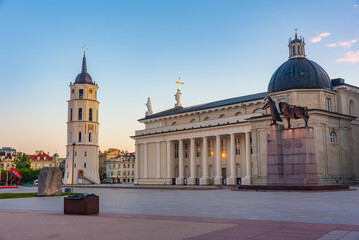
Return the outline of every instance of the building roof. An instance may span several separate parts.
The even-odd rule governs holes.
[[[82,70],[80,74],[78,74],[75,80],[74,84],[94,84],[91,77],[87,72],[87,67],[85,54],[83,57]]]
[[[29,155],[30,161],[51,161],[54,159],[51,156],[41,151],[40,153],[34,155],[30,155],[30,157]],[[39,160],[38,159],[39,156]],[[46,156],[46,160],[45,159]]]
[[[272,76],[268,86],[268,93],[283,91],[293,89],[322,89],[333,90],[331,81],[327,73],[321,66],[314,62],[305,58],[294,58],[290,59],[284,63],[276,70]]]
[[[259,99],[263,99],[266,96],[267,92],[260,92],[262,93],[258,93],[244,96],[231,98],[213,102],[198,105],[187,107],[179,107],[173,108],[160,112],[144,117],[146,118],[139,119],[142,120],[152,119],[154,118],[172,115],[182,113],[196,111],[198,111],[206,109],[218,107],[235,104]]]

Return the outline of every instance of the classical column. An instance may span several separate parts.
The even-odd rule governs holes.
[[[196,139],[192,138],[190,140],[190,173],[189,184],[191,185],[195,185],[196,178],[196,174],[195,157],[195,140]]]
[[[235,135],[236,134],[232,133],[230,135],[230,174],[229,183],[230,185],[234,185],[237,183],[236,180],[236,163],[235,158],[236,160],[235,143]]]
[[[171,173],[172,171],[173,165],[171,159],[172,154],[171,151],[171,142],[169,139],[166,143],[166,149],[167,161],[167,165],[166,163],[167,167],[166,174],[167,174],[166,176],[167,180],[166,183],[168,184],[172,184],[172,177],[173,177]]]
[[[251,183],[251,169],[250,152],[250,132],[248,131],[249,132],[245,132],[245,152],[246,170],[246,176],[244,178],[244,184],[246,185],[250,185]]]
[[[156,174],[156,178],[160,178],[161,164],[161,157],[160,146],[160,142],[157,142],[157,163],[156,161],[157,166],[156,171],[157,169]]]
[[[220,185],[222,184],[221,163],[221,138],[218,134],[218,136],[216,136],[216,162],[215,181],[215,185]]]
[[[207,137],[203,137],[202,150],[202,172],[201,185],[207,185],[209,184],[208,169],[208,141]]]
[[[138,176],[139,171],[138,173],[139,167],[139,145],[136,141],[135,146],[135,178],[134,183],[137,184],[138,184],[139,174]]]
[[[177,179],[177,185],[183,185],[184,183],[184,158],[183,145],[183,141],[181,138],[179,141],[179,147],[178,151],[179,155],[179,175]]]
[[[144,171],[143,178],[147,179],[148,175],[147,176],[148,172],[148,158],[147,153],[148,155],[147,146],[149,144],[145,143],[144,144],[144,169],[143,167]]]

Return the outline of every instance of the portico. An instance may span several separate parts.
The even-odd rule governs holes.
[[[136,140],[136,156],[143,157],[143,161],[137,161],[135,182],[141,184],[146,184],[155,183],[159,184],[196,185],[220,185],[225,184],[232,185],[237,184],[237,178],[243,178],[246,184],[250,184],[251,174],[251,167],[250,124],[238,126],[223,126],[198,130],[191,130],[164,134],[152,135]],[[149,169],[149,162],[155,162],[155,169]],[[246,170],[243,174],[238,174],[238,168]],[[155,147],[155,154],[149,147],[153,148],[153,144]],[[155,161],[151,158],[155,155]]]

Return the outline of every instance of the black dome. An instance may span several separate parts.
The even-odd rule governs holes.
[[[93,84],[93,82],[91,76],[86,72],[82,72],[76,77],[75,82],[77,84]]]
[[[277,92],[292,89],[325,89],[332,90],[332,85],[329,77],[325,70],[320,66],[316,63],[306,58],[292,58],[287,61],[280,66],[275,72],[271,78],[268,87],[268,93]]]

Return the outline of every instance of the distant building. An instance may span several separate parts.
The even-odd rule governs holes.
[[[2,147],[0,150],[0,152],[6,152],[7,154],[11,154],[15,156],[17,154],[16,149],[15,149],[11,147]]]
[[[135,175],[135,153],[130,153],[116,149],[110,149],[112,150],[105,151],[102,155],[102,159],[106,159],[103,161],[106,167],[106,174],[108,182],[129,183],[133,183]]]
[[[0,151],[0,170],[4,170],[6,171],[10,169],[11,167],[16,168],[16,163],[15,165],[14,160],[16,155],[12,154],[11,152],[9,153],[5,151]],[[16,154],[16,149],[15,152]]]
[[[47,154],[42,150],[37,150],[34,155],[30,155],[29,157],[30,159],[31,169],[40,169],[44,167],[52,167],[57,166],[57,164],[58,154],[53,154],[55,155],[51,157],[48,152]]]

